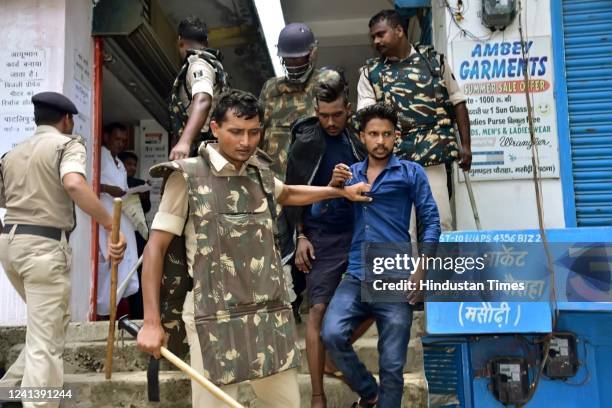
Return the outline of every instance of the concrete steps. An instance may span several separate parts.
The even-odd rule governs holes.
[[[106,355],[106,341],[93,341],[91,342],[71,342],[66,344],[64,352],[64,370],[66,374],[77,374],[102,372]],[[113,372],[122,372],[145,371],[148,365],[149,356],[138,349],[135,341],[131,340],[115,345],[113,355]],[[378,365],[377,338],[361,338],[353,345],[360,359],[372,373],[379,373]],[[422,348],[420,340],[416,339],[410,342],[407,362],[404,368],[405,373],[418,373],[423,365],[422,354]],[[15,361],[24,345],[18,344],[9,349],[7,360],[7,367]],[[304,340],[300,340],[300,347],[303,357],[299,372],[305,374],[309,373]],[[160,370],[173,371],[177,369],[166,361],[162,360]]]
[[[162,359],[160,377],[160,396],[162,400],[158,403],[147,402],[146,370],[149,357],[138,349],[134,340],[126,336],[124,341],[118,340],[115,346],[113,364],[113,376],[111,381],[104,380],[103,369],[108,329],[108,322],[94,322],[90,323],[70,323],[64,355],[65,379],[65,386],[75,390],[75,398],[70,401],[65,399],[61,406],[92,407],[191,407],[190,382],[187,377],[166,361]],[[404,377],[405,378],[403,407],[419,408],[427,406],[427,383],[424,377],[422,344],[420,340],[422,315],[417,313],[413,327]],[[25,337],[25,328],[21,327],[0,328],[0,366],[8,367],[17,357],[24,345]],[[355,343],[355,349],[360,358],[373,373],[378,373],[377,331],[374,325],[364,336]],[[358,397],[341,381],[333,378],[325,377],[325,386],[329,407],[348,407]],[[305,325],[301,323],[298,327],[299,342],[303,357],[298,376],[303,408],[308,408],[310,404],[311,389],[305,350],[304,331]],[[257,407],[252,389],[248,384],[241,384],[239,390],[239,400],[247,407]]]
[[[61,407],[95,408],[139,408],[150,407],[187,408],[191,407],[191,390],[190,382],[181,372],[160,372],[160,403],[151,403],[147,401],[146,372],[114,373],[111,380],[105,380],[103,373],[72,374],[65,375],[65,387],[73,390],[74,398],[70,401],[64,400]],[[331,378],[325,378],[325,386],[329,408],[347,408],[358,398],[342,381]],[[422,392],[426,385],[420,376],[412,374],[405,374],[404,397],[402,407],[411,408],[419,408],[426,407],[426,393]],[[310,377],[306,374],[298,374],[298,380],[301,397],[301,408],[310,408]],[[245,407],[263,407],[255,402],[256,397],[249,384],[241,384],[239,388],[238,399]]]

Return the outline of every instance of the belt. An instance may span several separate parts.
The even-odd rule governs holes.
[[[60,241],[61,239],[63,230],[58,228],[44,226],[30,225],[18,224],[14,234],[25,234],[39,236],[56,240]],[[12,224],[6,224],[3,229],[3,233],[8,234],[10,233],[13,226]],[[66,231],[66,238],[68,241],[70,233]]]

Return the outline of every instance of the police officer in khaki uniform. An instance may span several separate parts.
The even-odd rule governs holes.
[[[9,280],[27,305],[27,321],[26,346],[0,382],[0,386],[16,386],[21,380],[21,387],[63,387],[63,366],[62,355],[69,316],[71,249],[67,240],[75,225],[74,203],[109,231],[112,227],[112,217],[104,208],[86,181],[86,150],[81,138],[70,136],[74,128],[73,115],[78,113],[73,103],[63,95],[51,91],[33,95],[34,119],[37,126],[35,134],[7,153],[0,162],[0,208],[7,208],[0,240],[0,261]],[[121,235],[119,243],[114,245],[107,243],[112,262],[121,262],[125,248],[125,238]],[[29,403],[25,407],[47,407],[58,406],[58,402]],[[85,290],[83,296],[90,292]]]

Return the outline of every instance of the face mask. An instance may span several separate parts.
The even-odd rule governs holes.
[[[314,68],[314,65],[310,58],[306,64],[295,66],[287,66],[283,58],[281,58],[281,62],[285,70],[285,75],[288,82],[298,84],[302,84],[306,82],[310,76]]]

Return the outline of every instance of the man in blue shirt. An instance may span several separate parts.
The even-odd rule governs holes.
[[[403,370],[406,360],[414,303],[420,301],[420,292],[416,290],[410,291],[405,302],[362,302],[361,291],[366,279],[364,247],[371,244],[398,244],[411,242],[409,231],[411,208],[414,203],[420,229],[418,243],[434,243],[438,241],[441,231],[438,211],[423,168],[416,163],[398,159],[392,154],[396,135],[397,112],[388,105],[376,104],[360,110],[362,130],[360,136],[368,152],[368,158],[349,167],[341,164],[335,167],[331,184],[336,186],[342,183],[348,185],[362,181],[366,181],[371,184],[371,203],[354,203],[354,231],[349,256],[348,268],[327,309],[321,334],[323,342],[333,361],[343,373],[348,384],[361,398],[353,407],[400,407],[403,391]],[[356,327],[366,318],[374,318],[378,327],[380,360],[379,364],[380,386],[360,361],[349,341]],[[314,204],[313,213],[321,212],[330,207],[337,207],[339,201]],[[425,271],[417,270],[409,276],[411,282],[417,283],[425,277]]]

